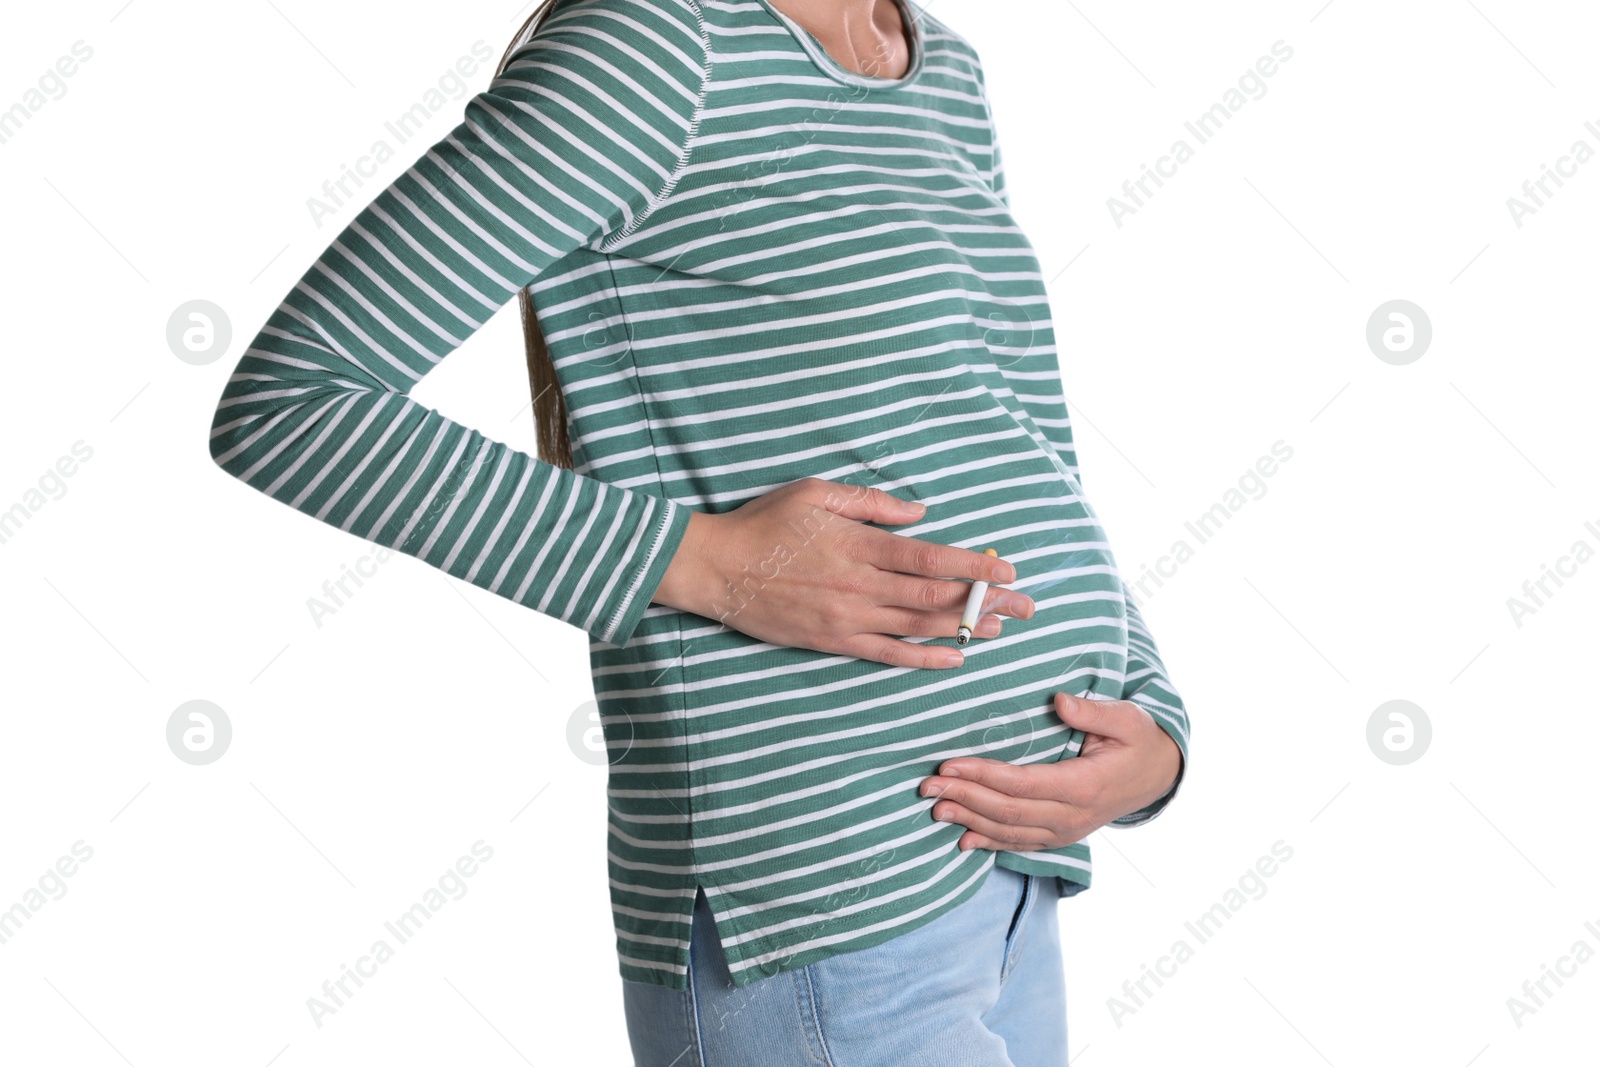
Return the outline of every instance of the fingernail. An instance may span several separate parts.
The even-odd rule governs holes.
[[[952,651],[944,657],[943,661],[944,665],[952,667],[959,666],[964,663],[964,657],[961,653]]]
[[[947,768],[943,768],[940,773],[945,777],[958,778],[960,777],[960,767],[949,767]]]

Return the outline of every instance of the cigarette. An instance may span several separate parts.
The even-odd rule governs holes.
[[[986,581],[980,580],[973,583],[969,592],[960,624],[956,636],[957,646],[963,646],[969,641],[978,621],[982,606],[990,584]],[[993,557],[997,557],[997,552],[993,547],[982,550],[984,554]]]

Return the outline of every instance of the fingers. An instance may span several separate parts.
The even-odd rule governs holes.
[[[1032,845],[1016,845],[994,839],[968,829],[958,840],[957,844],[959,850],[964,851],[980,848],[995,851],[1027,851],[1038,850],[1048,846]]]
[[[1002,847],[1056,847],[1070,842],[1063,834],[1064,827],[1052,824],[1058,817],[1056,810],[1046,802],[1018,799],[970,782],[955,781],[943,786],[938,778],[923,784],[923,795],[939,796],[930,813],[934,818],[964,826],[991,840],[1003,843]]]
[[[798,491],[833,513],[858,521],[890,525],[901,525],[915,521],[925,515],[925,507],[918,502],[905,500],[879,489],[807,477],[798,483]]]
[[[971,550],[940,544],[886,531],[865,529],[861,532],[867,536],[861,547],[861,560],[884,570],[930,578],[955,578],[970,581],[983,580],[995,584],[1006,584],[1016,580],[1015,568],[1004,560]]]
[[[847,637],[828,650],[857,658],[896,666],[923,669],[954,668],[964,664],[964,657],[959,650],[943,645],[921,645],[879,633],[862,633]]]
[[[958,807],[940,819],[965,827],[980,839],[989,843],[971,847],[982,847],[999,850],[1024,851],[1059,847],[1072,843],[1051,831],[1036,827],[999,824]],[[970,835],[963,835],[963,841]]]
[[[1018,576],[1011,565],[983,553],[922,541],[861,525],[865,521],[910,522],[922,516],[921,506],[873,488],[806,477],[740,507],[754,527],[748,543],[777,523],[792,528],[798,522],[826,533],[794,574],[798,575],[765,612],[751,615],[741,630],[766,639],[901,667],[930,669],[959,667],[965,660],[959,650],[942,643],[923,646],[910,639],[957,638],[972,580],[990,582],[973,637],[998,637],[1001,631],[999,615],[1030,619],[1036,609],[1030,597],[1004,587]],[[803,629],[804,640],[794,638],[797,626]]]
[[[1148,712],[1129,701],[1084,698],[1058,691],[1054,697],[1057,714],[1067,724],[1085,732],[1124,741],[1130,741],[1137,737],[1150,717]]]
[[[1061,779],[1071,761],[1018,765],[983,757],[954,757],[940,765],[937,777],[929,779],[947,789],[953,786],[967,786],[1014,798],[1034,800],[1065,801],[1061,793]]]
[[[942,763],[937,775],[926,780],[923,785],[926,790],[931,782],[953,799],[964,803],[969,793],[951,791],[959,785],[978,787],[1014,799],[1042,803],[1054,814],[1034,822],[1071,830],[1073,835],[1067,840],[1077,840],[1108,821],[1103,815],[1108,780],[1106,770],[1094,761],[1080,757],[1063,761],[1018,765],[983,757],[956,757]],[[986,814],[995,817],[994,810],[986,810]]]
[[[863,583],[873,603],[929,612],[950,612],[958,625],[971,586],[968,582],[922,578],[885,571],[880,571]],[[1005,615],[1020,619],[1031,618],[1035,609],[1035,603],[1026,595],[997,586],[991,586],[984,597],[982,612]],[[953,623],[944,633],[953,637],[955,627]]]
[[[893,608],[878,608],[875,614],[876,625],[882,625],[884,632],[857,634],[839,643],[838,651],[856,657],[899,666],[926,668],[948,668],[962,665],[964,657],[959,650],[943,645],[918,645],[893,637],[954,637],[960,622],[959,613],[936,614]],[[981,616],[973,635],[977,639],[999,637],[1002,620],[996,614]]]
[[[961,623],[960,612],[947,612],[941,613],[919,612],[896,608],[882,608],[876,615],[885,622],[887,633],[907,637],[954,638]],[[1002,632],[1001,618],[995,614],[981,615],[972,636],[990,638],[998,636]]]

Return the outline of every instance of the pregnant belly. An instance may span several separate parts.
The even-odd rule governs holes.
[[[1054,693],[1117,695],[1127,660],[1126,608],[1120,580],[1097,518],[1064,480],[1059,491],[1013,502],[979,537],[1015,566],[1019,577],[1010,587],[1030,595],[1037,608],[1030,620],[1006,618],[1002,636],[969,642],[964,666],[951,669],[905,668],[811,650],[774,646],[694,616],[684,614],[682,651],[675,666],[682,679],[600,701],[615,752],[612,783],[685,794],[696,813],[739,812],[756,822],[797,817],[822,805],[855,800],[868,809],[885,792],[909,785],[901,800],[915,802],[915,783],[953,755],[979,755],[1020,764],[1073,756],[1082,735],[1066,727],[1054,710]],[[909,535],[952,544],[939,532],[907,527]],[[940,524],[933,507],[922,527]],[[954,634],[930,641],[954,646]],[[970,540],[970,527],[956,536]]]
[[[954,669],[902,668],[843,655],[772,645],[693,614],[668,612],[648,616],[628,649],[595,651],[596,691],[611,757],[609,796],[613,821],[635,842],[693,840],[697,865],[712,863],[719,847],[740,870],[749,867],[753,849],[778,869],[808,848],[832,862],[868,840],[879,850],[943,833],[952,842],[960,830],[931,821],[916,787],[948,757],[974,755],[1020,764],[1072,758],[1083,736],[1063,723],[1054,710],[1054,693],[1118,695],[1127,663],[1126,602],[1111,551],[1097,517],[1052,456],[1023,452],[962,479],[948,466],[908,484],[938,489],[897,492],[929,506],[921,523],[893,528],[895,533],[978,551],[991,546],[1018,571],[1013,588],[1035,600],[1035,615],[1025,620],[1006,618],[1001,637],[976,639],[963,648],[967,662]],[[954,633],[924,641],[954,647]]]
[[[924,519],[891,532],[977,551],[991,546],[1018,571],[1011,587],[1033,598],[1037,611],[1027,620],[1006,618],[1002,636],[972,640],[958,669],[901,668],[848,656],[769,644],[691,613],[651,609],[627,650],[595,645],[596,691],[611,757],[609,799],[612,820],[633,860],[682,865],[685,846],[702,881],[723,886],[806,868],[850,863],[864,849],[877,858],[947,854],[961,829],[931,820],[916,787],[948,757],[974,755],[1020,764],[1071,758],[1083,739],[1054,712],[1054,693],[1118,695],[1127,663],[1127,621],[1122,584],[1100,523],[1057,458],[1011,424],[987,436],[969,420],[957,420],[947,432],[960,438],[959,448],[929,448],[925,422],[918,442],[901,441],[874,465],[870,483],[928,506]],[[693,491],[732,508],[731,487],[708,476]],[[954,647],[954,630],[945,637],[917,640]]]

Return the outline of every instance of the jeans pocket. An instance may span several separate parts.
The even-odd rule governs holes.
[[[1004,982],[1015,965],[1021,949],[1028,916],[1034,900],[1038,893],[1038,876],[1024,874],[1020,896],[1004,941],[1002,966],[1000,980]]]

